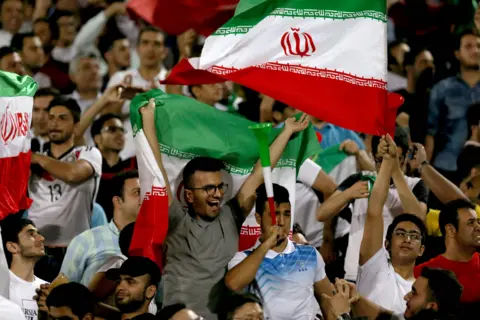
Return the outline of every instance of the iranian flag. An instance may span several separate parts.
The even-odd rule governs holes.
[[[401,103],[399,96],[388,96],[386,82],[387,71],[386,14],[386,0],[241,0],[232,19],[207,38],[200,57],[181,61],[163,83],[170,84],[205,84],[231,80],[265,94],[327,122],[360,132],[377,135],[394,132],[396,109]]]
[[[27,76],[22,76],[12,73],[0,71],[0,221],[8,215],[30,207],[31,201],[27,196],[28,178],[29,180],[31,154],[30,149],[31,140],[30,133],[30,127],[32,118],[33,98],[38,86],[36,82],[31,78]]]
[[[345,152],[339,149],[341,145],[335,145],[328,148],[324,149],[314,156],[312,158],[318,165],[322,167],[322,170],[330,176],[337,184],[341,183],[352,174],[358,172],[356,160],[354,156],[350,156]]]
[[[255,135],[249,128],[257,124],[240,116],[221,111],[190,98],[179,95],[170,95],[156,89],[135,97],[130,104],[130,116],[135,140],[142,196],[149,200],[156,190],[164,189],[165,184],[142,127],[142,120],[139,109],[148,103],[149,98],[155,98],[156,105],[155,114],[155,121],[158,141],[162,155],[162,159],[175,199],[186,207],[184,196],[184,184],[182,180],[182,171],[187,162],[199,155],[223,160],[227,168],[223,173],[223,181],[229,186],[224,198],[224,203],[235,196],[243,183],[252,171],[259,158],[258,144]],[[293,136],[278,163],[271,173],[272,181],[288,189],[292,206],[292,212],[294,212],[296,178],[302,164],[311,156],[319,152],[319,145],[314,131],[311,127]],[[259,228],[252,213],[241,229],[240,248],[245,249],[254,244],[260,233]],[[158,243],[164,239],[168,224],[168,210],[157,210],[156,217],[151,217],[150,221],[157,221],[157,232],[163,235],[163,239],[158,238],[150,243]],[[281,129],[272,129],[268,136],[268,145],[280,134]],[[157,193],[163,195],[163,191]]]

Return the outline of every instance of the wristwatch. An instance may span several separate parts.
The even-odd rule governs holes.
[[[421,175],[421,171],[424,165],[428,165],[430,163],[426,160],[425,160],[419,165],[418,170]]]

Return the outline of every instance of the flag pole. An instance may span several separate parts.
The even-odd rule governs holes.
[[[274,202],[273,184],[271,174],[271,168],[269,148],[269,134],[272,128],[272,123],[261,123],[249,127],[253,132],[257,140],[258,144],[259,151],[264,180],[272,222],[273,225],[276,225],[276,218]]]

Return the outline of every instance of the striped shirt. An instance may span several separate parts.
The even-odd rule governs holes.
[[[60,271],[65,274],[68,279],[73,282],[78,282],[86,286],[88,286],[94,275],[107,261],[110,258],[121,254],[119,243],[119,230],[112,219],[109,224],[91,229],[84,232],[74,238],[69,245]]]

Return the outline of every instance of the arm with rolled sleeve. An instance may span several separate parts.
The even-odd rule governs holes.
[[[428,113],[427,128],[427,134],[425,143],[425,147],[427,154],[428,160],[431,160],[434,152],[434,138],[437,132],[440,118],[440,114],[441,106],[443,103],[443,88],[439,86],[442,84],[438,83],[431,91],[430,100]]]

